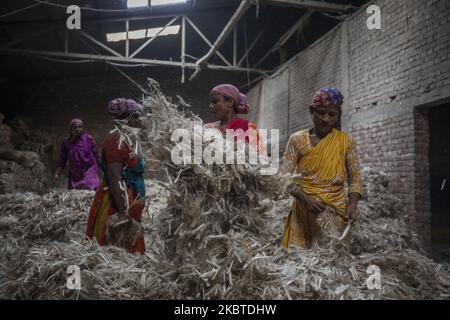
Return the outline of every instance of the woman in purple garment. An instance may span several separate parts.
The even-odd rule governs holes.
[[[69,164],[68,186],[69,190],[72,189],[96,190],[99,185],[99,167],[98,169],[99,154],[94,139],[88,134],[84,132],[83,123],[81,119],[73,119],[70,123],[70,136],[64,140],[61,147],[60,158],[56,172],[53,179],[54,183],[58,180],[59,176],[64,169],[67,163]]]

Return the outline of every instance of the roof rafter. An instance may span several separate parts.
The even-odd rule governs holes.
[[[302,28],[307,23],[313,12],[309,11],[300,17],[300,19],[284,34],[280,37],[280,38],[270,50],[255,64],[255,67],[257,67],[264,61],[273,53],[276,51],[286,43],[296,31]]]
[[[207,62],[216,52],[223,43],[227,38],[237,23],[241,18],[247,11],[252,4],[252,0],[242,0],[239,6],[227,24],[224,29],[218,37],[210,50],[202,57],[197,61],[197,69],[190,78],[190,80],[194,79],[201,69]]]
[[[350,5],[345,5],[330,3],[324,1],[302,0],[266,0],[265,3],[276,6],[295,7],[303,9],[307,9],[315,11],[326,12],[340,13],[344,13],[356,8]]]

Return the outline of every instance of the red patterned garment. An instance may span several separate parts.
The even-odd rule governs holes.
[[[118,236],[109,225],[111,216],[118,211],[115,206],[109,191],[107,181],[103,180],[95,195],[88,219],[86,235],[90,238],[95,238],[100,245],[116,245],[124,248],[131,253],[145,253],[145,247],[143,235],[131,229],[126,240]],[[104,140],[102,150],[102,162],[107,165],[116,162],[121,162],[125,165],[124,170],[137,166],[140,160],[140,156],[134,153],[126,142],[120,138],[120,133],[116,130],[109,134]],[[138,196],[135,190],[127,186],[127,193],[129,201],[128,215],[139,224],[141,222],[144,205],[144,199]]]

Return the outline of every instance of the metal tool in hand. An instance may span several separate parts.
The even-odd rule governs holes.
[[[298,175],[294,175],[288,178],[291,180],[299,179],[303,178],[302,174],[296,174]]]
[[[350,222],[349,222],[346,227],[343,233],[339,239],[339,241],[340,241],[344,240],[347,235],[349,232],[351,228],[352,223]]]

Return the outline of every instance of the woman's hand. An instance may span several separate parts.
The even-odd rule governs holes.
[[[59,178],[59,176],[62,170],[60,167],[58,167],[53,177],[53,183],[56,183]]]
[[[325,211],[326,207],[325,205],[318,201],[317,201],[310,197],[306,195],[302,198],[301,202],[307,207],[310,212],[317,215]]]
[[[287,187],[286,191],[300,202],[305,205],[310,212],[314,214],[319,214],[326,210],[326,206],[320,202],[315,200],[306,194],[299,186],[294,183],[292,183]]]
[[[121,177],[121,173],[124,167],[123,163],[118,162],[114,162],[107,165],[107,174],[108,186],[110,190],[111,197],[115,207],[120,212],[127,212],[127,204],[126,199],[127,195],[126,194],[127,190],[121,185],[122,178]]]
[[[349,204],[346,209],[344,218],[344,222],[345,224],[349,224],[353,223],[357,220],[356,203],[352,204]]]
[[[346,209],[344,218],[344,222],[345,224],[354,223],[357,219],[357,204],[361,197],[362,196],[358,193],[350,193],[349,196],[349,202]]]

